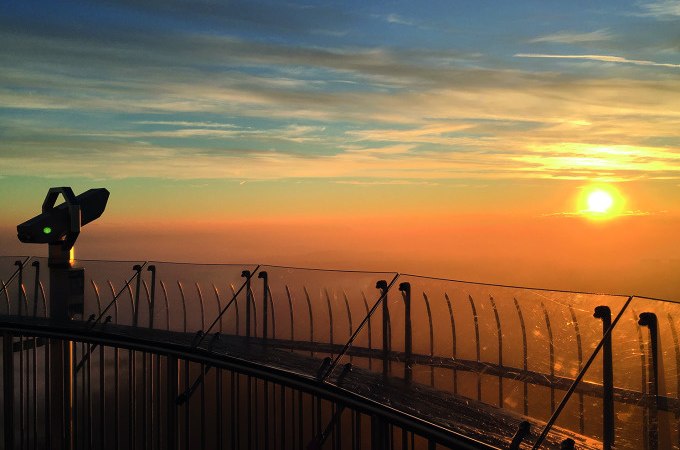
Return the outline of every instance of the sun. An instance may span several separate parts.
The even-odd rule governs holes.
[[[579,200],[579,213],[586,218],[596,220],[610,219],[618,216],[622,214],[625,201],[618,189],[611,185],[605,184],[596,184],[585,187],[582,191]]]
[[[613,197],[607,192],[603,190],[598,189],[593,191],[589,194],[587,198],[588,212],[599,213],[607,213],[612,207],[614,203]]]

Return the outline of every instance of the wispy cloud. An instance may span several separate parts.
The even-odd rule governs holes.
[[[586,216],[591,216],[593,212],[586,210],[581,211],[570,211],[562,212],[548,213],[541,215],[544,217],[569,217],[580,218]],[[641,217],[667,214],[667,211],[659,211],[651,212],[653,211],[631,210],[623,211],[616,213],[616,216],[632,217],[643,216]]]
[[[413,22],[402,17],[396,14],[392,13],[393,14],[388,14],[385,19],[388,23],[404,25],[413,25]]]
[[[408,186],[412,185],[435,186],[440,185],[440,183],[431,181],[407,180],[336,180],[335,183],[338,184],[342,184],[364,186],[381,186],[390,185],[388,186],[401,185]]]
[[[643,15],[652,16],[661,19],[670,19],[680,17],[680,1],[676,0],[663,0],[661,1],[652,2],[641,5],[644,11]]]
[[[3,174],[56,173],[72,176],[111,177],[135,176],[254,179],[263,178],[363,177],[377,181],[403,180],[525,178],[601,178],[622,179],[660,177],[680,180],[680,163],[675,156],[680,145],[677,79],[663,71],[645,71],[630,78],[630,69],[608,66],[601,72],[567,74],[534,70],[529,63],[520,71],[479,53],[477,48],[446,50],[371,44],[307,44],[285,39],[252,39],[250,35],[197,34],[196,29],[132,30],[119,24],[94,31],[71,27],[15,27],[0,20],[0,41],[13,44],[0,47],[0,117],[1,121],[0,164]],[[604,55],[555,55],[520,53],[516,57],[584,59],[626,64],[679,67]],[[562,32],[537,38],[541,42],[580,42],[608,37],[607,27],[585,34]],[[158,8],[171,16],[174,10],[159,0],[147,0],[140,9]],[[251,25],[264,26],[267,18],[252,17]],[[410,22],[398,15],[390,18],[394,22]],[[122,3],[135,10],[131,0]],[[390,19],[384,15],[369,21]]]
[[[529,147],[525,154],[516,156],[518,163],[526,170],[537,171],[547,174],[557,175],[561,174],[569,178],[576,178],[587,173],[591,179],[599,179],[603,181],[622,181],[641,177],[654,179],[680,176],[680,152],[676,149],[669,149],[654,147],[628,146],[607,146],[577,143],[565,143],[555,146],[541,146]]]
[[[147,125],[163,125],[180,127],[205,128],[221,128],[230,129],[239,128],[237,125],[231,124],[208,122],[175,121],[137,121],[136,123]]]
[[[73,176],[97,178],[156,177],[162,178],[207,179],[213,178],[245,180],[302,178],[355,179],[393,183],[397,180],[419,182],[441,179],[529,179],[544,178],[616,181],[644,178],[680,179],[680,153],[668,149],[628,147],[603,148],[595,145],[575,144],[569,146],[523,145],[505,149],[468,148],[464,151],[414,150],[400,144],[391,148],[371,147],[355,148],[333,154],[307,153],[297,151],[265,150],[244,146],[227,149],[180,146],[169,147],[138,140],[126,141],[82,139],[69,132],[59,138],[48,132],[45,136],[33,135],[31,139],[4,139],[0,144],[0,166],[6,175],[29,175],[33,173],[49,173],[55,176]]]
[[[447,145],[455,143],[460,138],[452,137],[457,133],[469,130],[475,127],[475,124],[467,123],[436,123],[432,124],[427,124],[414,128],[404,130],[392,129],[370,129],[349,131],[345,134],[351,139],[361,141],[396,142],[420,144],[426,143]]]
[[[621,57],[608,55],[593,55],[547,54],[525,53],[518,53],[513,56],[523,58],[535,58],[556,59],[579,60],[586,60],[613,63],[629,64],[643,66],[649,66],[673,68],[680,68],[680,64],[665,63],[653,62],[655,61],[629,59]]]
[[[325,127],[321,126],[301,125],[290,125],[274,128],[258,128],[230,126],[225,129],[218,127],[201,128],[199,122],[151,121],[142,121],[136,123],[164,125],[163,129],[125,130],[91,130],[42,128],[41,132],[31,131],[36,129],[34,123],[16,124],[14,129],[6,135],[9,142],[13,139],[22,140],[32,134],[34,140],[49,139],[50,135],[56,141],[62,139],[81,140],[116,141],[127,140],[144,141],[160,138],[169,138],[179,140],[194,140],[198,142],[202,139],[228,141],[239,141],[246,140],[251,142],[266,141],[274,142],[279,141],[287,141],[297,143],[309,143],[320,142]],[[178,128],[166,129],[169,124]]]
[[[565,31],[551,34],[535,38],[528,41],[531,43],[553,43],[574,44],[603,41],[608,41],[614,38],[612,34],[608,29],[602,29],[594,31],[582,33]]]

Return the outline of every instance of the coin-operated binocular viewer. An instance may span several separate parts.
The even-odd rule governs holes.
[[[50,317],[59,320],[82,318],[84,299],[84,270],[73,266],[70,254],[82,227],[100,217],[106,206],[109,195],[109,191],[103,188],[91,189],[75,197],[71,187],[54,187],[49,189],[42,206],[42,213],[17,226],[18,237],[21,242],[49,244],[48,264],[50,271]],[[60,193],[66,201],[56,207],[55,204]]]

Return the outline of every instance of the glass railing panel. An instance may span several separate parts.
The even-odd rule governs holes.
[[[607,448],[628,449],[680,449],[680,358],[680,304],[668,301],[635,297],[611,332],[611,357],[608,357],[604,347],[583,381],[577,387],[569,403],[574,404],[579,402],[579,395],[585,395],[587,405],[593,406],[587,417],[584,436]],[[607,384],[601,375],[606,360],[611,365],[613,376],[613,389],[606,389]],[[611,392],[611,414],[607,413],[606,391]],[[561,414],[556,423],[557,427],[563,423]],[[591,371],[598,375],[590,376]]]
[[[239,313],[244,307],[246,296],[244,271],[254,272],[257,265],[227,264],[193,264],[158,262],[149,262],[142,272],[142,306],[139,316],[140,326],[192,333],[207,331],[214,322],[211,333],[220,331],[231,334],[243,334],[245,318]],[[153,308],[153,322],[150,314]]]
[[[399,408],[437,424],[494,445],[504,446],[509,443],[523,420],[530,421],[532,432],[524,440],[530,442],[552,414],[581,367],[601,338],[601,321],[593,317],[594,307],[606,304],[615,314],[625,304],[625,297],[506,287],[402,275],[387,296],[387,312],[380,306],[371,318],[371,327],[363,330],[334,369],[329,381],[387,404],[400,403]],[[577,407],[564,410],[559,426],[578,432],[584,413]],[[602,374],[594,369],[587,380],[596,379]],[[346,364],[352,362],[351,373],[342,374]],[[383,343],[383,325],[388,329],[389,338]],[[408,327],[407,304],[410,308],[410,341]],[[372,346],[368,349],[369,331]]]
[[[19,269],[21,264],[22,268],[22,278],[27,270],[26,264],[29,259],[27,256],[0,256],[0,314],[7,314],[14,315],[25,314],[27,310],[26,305],[26,296],[19,288]]]
[[[308,377],[317,377],[323,370],[324,358],[334,358],[341,353],[350,337],[365,317],[368,309],[375,303],[379,295],[375,287],[379,280],[392,280],[397,275],[392,273],[362,272],[308,269],[268,266],[261,266],[251,281],[251,319],[250,334],[245,334],[242,325],[237,339],[225,332],[218,341],[213,341],[208,336],[200,346],[219,352]],[[242,318],[245,314],[245,303],[239,306],[239,313]]]
[[[111,316],[111,322],[126,325],[133,325],[134,307],[136,296],[136,273],[135,266],[143,267],[144,261],[113,261],[91,260],[75,260],[73,264],[74,268],[82,268],[84,271],[83,275],[84,303],[82,320],[98,321],[102,322],[106,320],[106,316]],[[44,271],[45,279],[49,286],[49,270],[46,264],[41,264],[41,278]]]
[[[25,297],[23,314],[33,317],[46,317],[49,313],[49,271],[47,265],[47,258],[41,257],[32,257],[24,264],[22,277],[23,291]]]

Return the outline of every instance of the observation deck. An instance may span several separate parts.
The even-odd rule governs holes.
[[[676,322],[680,309],[678,303],[648,298],[545,290],[458,281],[389,272],[338,271],[259,265],[186,264],[148,261],[76,261],[85,271],[84,315],[66,322],[50,319],[47,259],[34,257],[0,257],[0,330],[3,334],[3,440],[6,448],[42,448],[57,442],[62,448],[203,448],[273,449],[596,448],[639,449],[680,448],[680,350]],[[50,378],[63,375],[71,384],[67,421],[58,437],[51,421]],[[51,374],[49,356],[55,346],[68,349],[71,363],[67,374]]]

